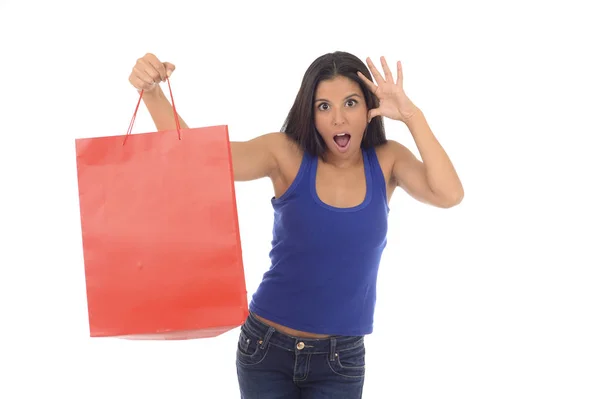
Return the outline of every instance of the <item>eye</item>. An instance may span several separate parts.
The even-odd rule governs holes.
[[[356,105],[357,101],[352,99],[350,100],[348,100],[347,104],[350,103],[351,103],[353,104],[349,106],[353,106]]]
[[[328,104],[326,103],[321,103],[318,107],[319,110],[326,110],[322,107],[326,106],[324,107],[328,107]]]

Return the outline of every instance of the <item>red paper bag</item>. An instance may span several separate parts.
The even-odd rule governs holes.
[[[185,339],[217,336],[242,324],[248,314],[247,294],[243,267],[229,139],[227,126],[215,126],[181,130],[178,123],[177,130],[104,137],[76,139],[76,157],[90,337],[108,336],[141,339]],[[139,101],[130,126],[130,131],[139,105]]]

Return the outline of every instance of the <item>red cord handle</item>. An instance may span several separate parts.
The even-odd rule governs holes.
[[[181,140],[181,128],[174,101],[171,87],[170,82],[168,77],[167,81],[169,89],[174,116],[179,140]],[[143,96],[144,90],[141,90],[139,98],[133,115],[128,129],[124,139],[123,144],[124,145],[129,135],[131,134],[136,116]]]

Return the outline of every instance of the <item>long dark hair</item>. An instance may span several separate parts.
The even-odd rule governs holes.
[[[373,81],[369,70],[365,63],[352,54],[340,51],[335,52],[324,54],[313,61],[306,71],[302,80],[300,88],[281,130],[294,140],[304,151],[316,156],[322,156],[326,149],[326,145],[317,130],[314,121],[314,109],[313,105],[316,88],[321,80],[328,80],[340,76],[344,76],[358,83],[366,100],[367,110],[380,106],[377,98],[356,74],[358,70],[370,80]],[[368,125],[361,144],[361,148],[367,148],[387,143],[382,117],[378,116],[373,118]]]

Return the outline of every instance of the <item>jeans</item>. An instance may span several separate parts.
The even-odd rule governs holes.
[[[365,349],[363,336],[336,336],[320,339],[309,339],[294,337],[283,333],[263,323],[251,313],[241,328],[237,347],[236,360],[238,380],[242,399],[274,399],[279,398],[292,399],[296,398],[301,399],[339,398],[350,399],[361,398],[365,374]]]

